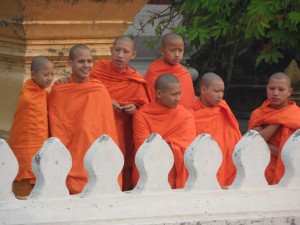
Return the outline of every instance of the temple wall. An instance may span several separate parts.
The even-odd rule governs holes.
[[[24,80],[30,76],[30,64],[33,57],[40,55],[44,55],[50,58],[55,64],[55,71],[56,77],[67,75],[70,73],[67,63],[67,58],[70,47],[76,44],[82,43],[88,45],[91,49],[95,59],[106,58],[110,57],[110,48],[115,38],[123,34],[130,24],[132,24],[132,19],[147,2],[147,0],[66,0],[54,0],[50,1],[46,0],[33,1],[27,0],[11,0],[7,1],[0,1],[0,103],[1,107],[0,116],[0,137],[7,140],[9,133],[15,109],[20,91],[23,85]]]

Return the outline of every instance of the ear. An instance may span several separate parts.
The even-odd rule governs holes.
[[[203,95],[205,93],[206,89],[207,88],[203,85],[201,85],[200,88],[200,94]]]
[[[292,94],[293,90],[293,88],[291,87],[289,88],[289,92],[288,96],[290,96]]]
[[[156,98],[161,98],[161,90],[155,90],[156,96]]]
[[[133,51],[133,53],[131,57],[131,60],[135,58],[137,54],[137,51]]]
[[[68,64],[71,68],[72,66],[73,61],[69,59],[68,60]]]
[[[163,57],[164,55],[164,50],[165,50],[162,46],[160,49],[160,53]]]
[[[34,81],[36,77],[36,72],[32,71],[31,72],[31,77]]]

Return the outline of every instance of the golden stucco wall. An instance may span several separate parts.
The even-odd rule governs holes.
[[[67,65],[67,58],[70,47],[78,43],[87,44],[92,50],[95,59],[103,58],[107,58],[111,55],[109,49],[116,37],[122,35],[131,23],[134,17],[142,7],[146,4],[148,0],[40,0],[36,1],[30,0],[4,0],[0,2],[0,137],[6,139],[8,136],[20,90],[21,90],[25,78],[29,76],[29,68],[32,58],[38,55],[43,55],[47,56],[54,62],[56,75],[59,76],[67,75],[70,71]]]

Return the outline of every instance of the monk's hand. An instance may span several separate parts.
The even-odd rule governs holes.
[[[116,100],[112,100],[112,103],[114,110],[118,111],[122,111],[122,108]]]
[[[69,81],[68,77],[64,77],[57,79],[54,83],[54,85],[63,84],[68,84],[69,82]]]
[[[134,112],[138,109],[137,108],[134,104],[129,104],[125,105],[122,107],[124,112],[128,113],[126,114],[131,114],[136,113]]]

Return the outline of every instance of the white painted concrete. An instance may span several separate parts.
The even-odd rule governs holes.
[[[258,225],[295,225],[300,224],[300,201],[299,156],[300,130],[297,130],[284,147],[283,153],[284,163],[292,165],[286,165],[286,173],[283,181],[279,185],[267,186],[262,178],[261,174],[268,157],[266,146],[257,132],[249,131],[236,146],[234,158],[236,163],[239,176],[234,187],[227,190],[210,188],[215,186],[215,180],[204,176],[200,171],[204,169],[216,171],[216,167],[221,163],[212,139],[207,135],[199,136],[189,148],[185,161],[193,171],[188,171],[196,176],[196,182],[188,188],[179,190],[170,190],[166,183],[166,173],[170,170],[173,163],[172,153],[167,144],[157,135],[150,136],[141,147],[137,162],[141,171],[140,190],[122,193],[118,191],[110,194],[95,194],[91,191],[89,196],[80,195],[57,197],[46,197],[21,201],[10,197],[11,193],[7,191],[0,194],[0,224],[83,224],[134,224],[154,224],[227,225],[253,224]],[[103,153],[103,148],[116,154],[115,148],[109,138],[101,138],[96,141],[91,149],[96,148],[95,153],[91,150],[86,158],[86,168],[91,167],[95,174],[101,174],[96,167],[97,157],[103,156],[108,157],[109,153]],[[60,148],[59,152],[66,152],[58,142],[49,143],[49,139],[42,149],[45,153],[40,155],[40,164],[39,168],[43,168],[43,163],[48,163],[49,168],[57,165],[52,157],[47,154],[51,149]],[[0,169],[0,185],[8,181],[12,183],[12,179],[3,181],[5,173],[16,174],[9,171],[15,171],[17,165],[11,163],[4,170]],[[202,149],[195,144],[197,143],[204,148],[213,146],[217,162],[212,162],[213,158],[207,153],[209,149]],[[214,182],[205,190],[201,190],[200,176],[207,181]],[[4,143],[0,142],[0,154],[11,149]],[[69,160],[67,156],[55,153],[62,158],[59,164]],[[205,167],[195,162],[199,160],[207,163]],[[216,175],[212,172],[205,172],[206,176]],[[155,186],[148,182],[158,182]],[[105,170],[109,166],[100,166]],[[162,186],[161,191],[156,187]],[[96,186],[99,180],[95,179]],[[6,153],[7,157],[11,153]],[[50,163],[45,160],[50,159]],[[162,165],[163,161],[167,165]]]
[[[163,191],[167,191],[171,189],[170,185],[168,182],[168,175],[174,164],[174,159],[172,151],[167,143],[163,140],[159,134],[154,133],[148,137],[142,145],[136,155],[135,162],[140,175],[140,178],[138,182],[134,191],[139,192],[148,192]]]
[[[300,129],[299,129],[290,137],[283,147],[282,152],[282,159],[285,166],[285,174],[281,180],[279,184],[281,186],[286,186],[292,188],[300,188],[300,153],[299,155],[300,149]]]
[[[0,203],[2,199],[3,200],[13,200],[15,199],[14,195],[12,191],[12,184],[18,172],[18,163],[16,158],[12,151],[4,139],[0,139]]]
[[[87,184],[84,189],[81,195],[84,196],[90,196],[90,197],[101,194],[120,193],[121,189],[118,183],[118,177],[122,170],[124,164],[124,160],[122,152],[110,137],[106,135],[101,135],[93,144],[88,151],[85,156],[84,161],[85,168],[89,175],[89,179]]]
[[[237,174],[231,188],[262,188],[267,186],[268,184],[265,178],[264,172],[270,160],[270,151],[267,144],[257,131],[249,130],[237,144],[234,151],[233,156],[233,161],[237,169]]]
[[[189,172],[189,176],[187,182],[185,186],[185,190],[212,190],[221,189],[217,179],[216,175],[219,168],[222,162],[222,154],[220,149],[218,145],[214,139],[208,134],[202,134],[198,136],[188,148],[185,153],[185,164]]]
[[[66,186],[66,178],[72,166],[72,161],[70,153],[66,148],[60,141],[59,139],[53,137],[46,140],[41,149],[37,153],[32,160],[32,168],[34,173],[36,177],[36,183],[28,199],[40,199],[49,198],[69,196],[69,192]]]

